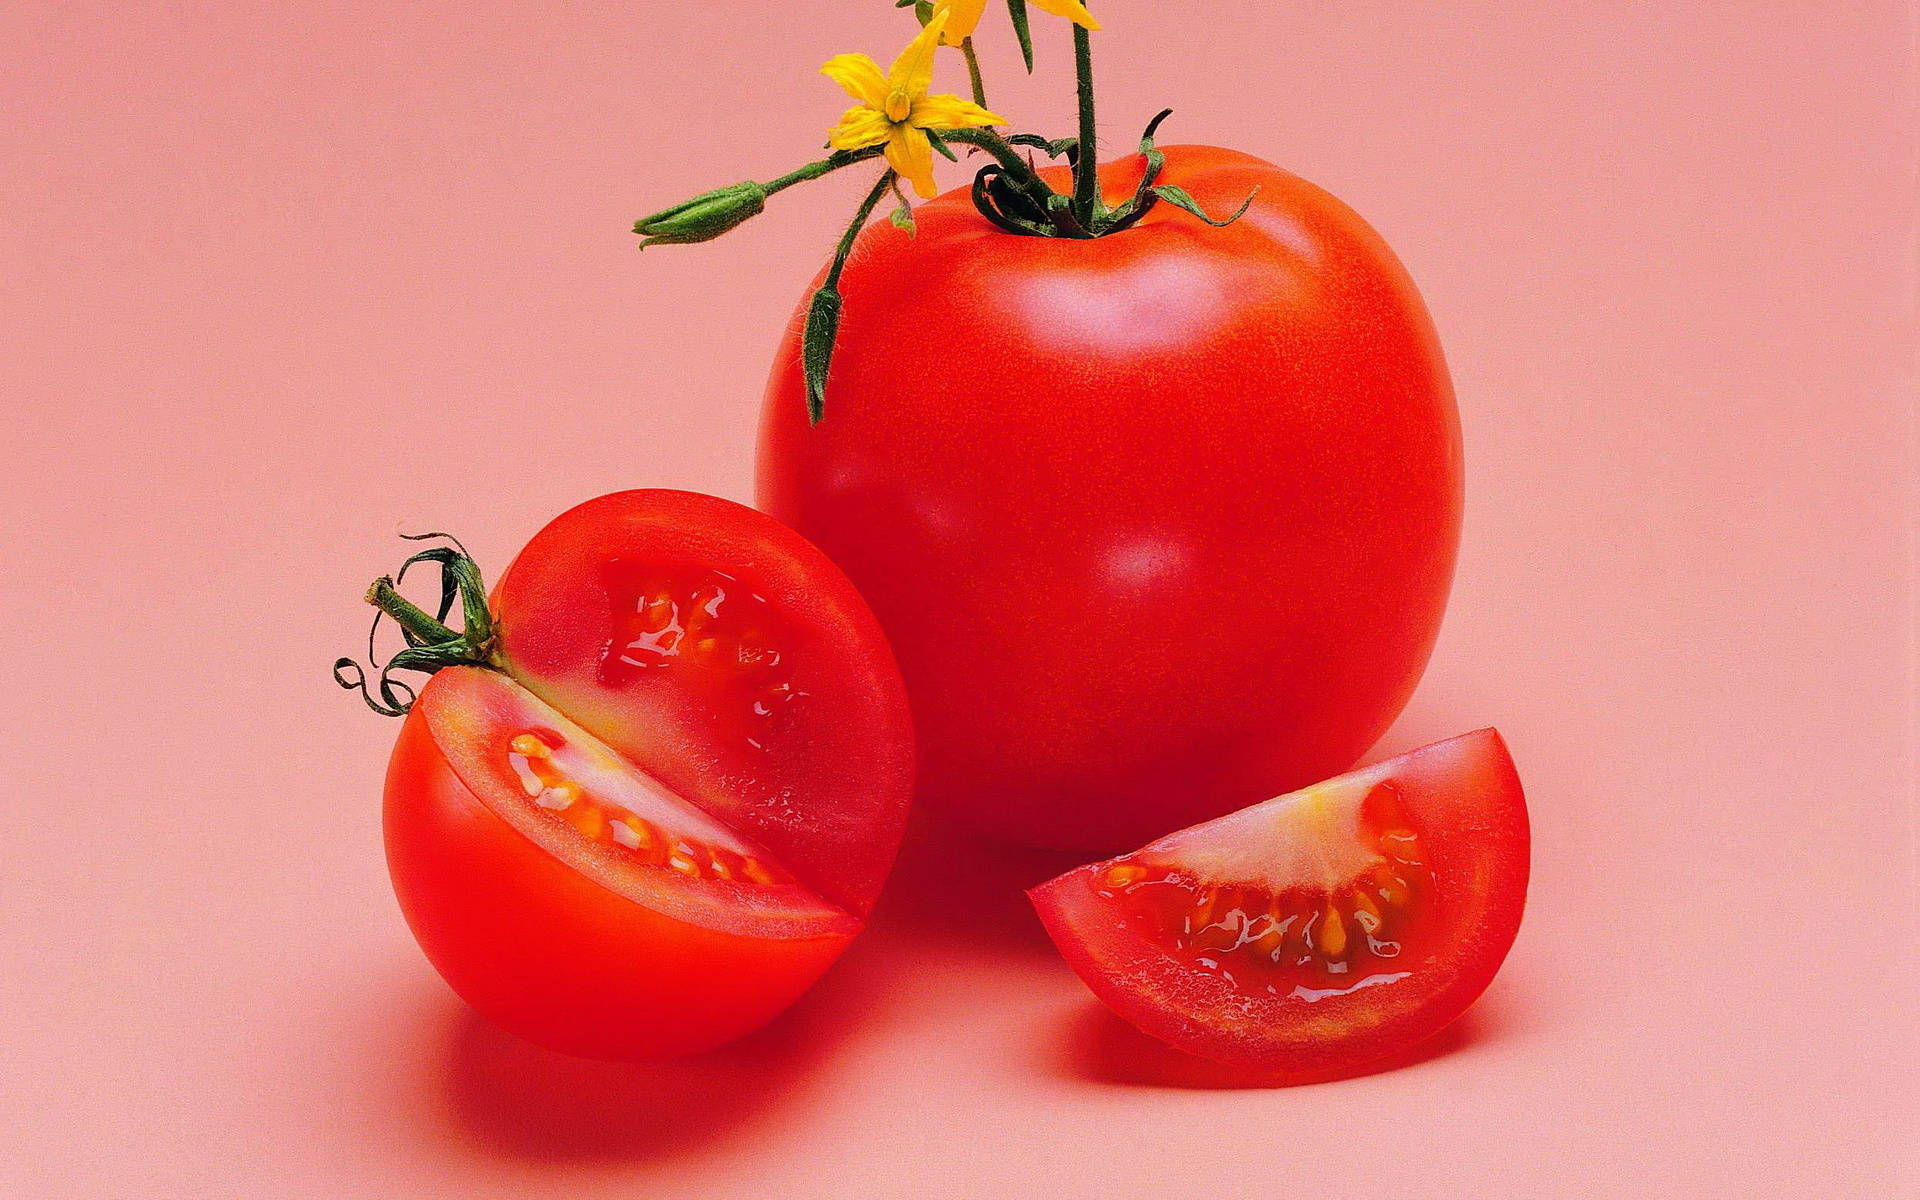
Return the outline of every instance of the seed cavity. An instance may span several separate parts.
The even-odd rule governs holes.
[[[770,733],[791,723],[794,705],[807,695],[793,684],[788,657],[768,630],[777,628],[769,602],[724,571],[679,569],[615,561],[606,566],[604,580],[614,623],[598,669],[602,680],[617,686],[645,674],[686,669],[682,691],[713,706],[718,716],[734,710],[748,715],[741,741],[750,749],[763,753],[771,743]]]
[[[1380,859],[1356,877],[1332,887],[1297,885],[1276,891],[1265,885],[1247,883],[1211,884],[1178,869],[1128,858],[1097,867],[1091,884],[1102,895],[1117,901],[1130,924],[1204,969],[1282,994],[1291,986],[1318,987],[1313,978],[1366,974],[1370,964],[1400,957],[1407,933],[1416,927],[1421,911],[1420,897],[1432,884],[1420,860],[1418,838],[1411,829],[1395,825],[1378,835]]]
[[[528,731],[514,735],[507,743],[507,758],[526,795],[539,808],[568,823],[589,841],[614,846],[636,863],[674,872],[688,878],[749,883],[763,887],[781,886],[788,880],[759,859],[689,837],[669,837],[652,823],[621,806],[603,801],[565,774],[555,754],[560,740],[551,733]]]
[[[1102,875],[1102,881],[1106,888],[1117,891],[1125,889],[1145,878],[1148,872],[1142,867],[1126,864],[1117,864],[1107,868]]]
[[[641,849],[643,845],[640,833],[628,820],[616,820],[610,823],[610,834],[616,843],[631,850]]]

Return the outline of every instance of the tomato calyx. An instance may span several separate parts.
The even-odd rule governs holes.
[[[982,168],[975,177],[971,200],[984,218],[1003,231],[1023,236],[1099,238],[1130,229],[1163,200],[1215,227],[1231,225],[1247,212],[1257,188],[1233,215],[1221,219],[1210,215],[1184,188],[1156,183],[1167,161],[1155,143],[1157,131],[1173,110],[1164,108],[1145,128],[1138,148],[1146,164],[1134,194],[1123,204],[1110,208],[1096,196],[1091,204],[1053,191],[1027,164],[1027,171],[1010,170],[1003,160]],[[1006,145],[1040,151],[1051,159],[1064,159],[1078,181],[1081,174],[1081,139],[1075,138],[1048,139],[1034,134],[1014,134],[1003,140]],[[963,138],[981,144],[976,136]]]
[[[389,717],[405,717],[417,700],[416,688],[392,676],[398,670],[430,675],[451,666],[477,666],[499,670],[498,641],[482,573],[463,545],[449,533],[400,534],[407,541],[443,540],[450,544],[432,547],[410,556],[393,575],[383,575],[369,586],[364,599],[378,610],[368,634],[367,667],[349,656],[336,660],[333,670],[335,682],[345,690],[358,692],[373,711]],[[434,563],[440,570],[440,592],[435,613],[429,613],[402,596],[398,588],[412,568],[422,563]],[[374,645],[382,621],[391,618],[401,631],[407,648],[382,663]],[[457,631],[445,624],[457,602],[462,612],[462,628]]]

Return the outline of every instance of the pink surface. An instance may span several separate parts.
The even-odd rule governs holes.
[[[1381,753],[1492,722],[1508,736],[1531,790],[1537,861],[1529,919],[1504,973],[1461,1029],[1402,1070],[1292,1091],[1219,1088],[1110,1019],[1051,953],[1011,889],[1047,869],[919,832],[876,929],[799,1009],[760,1037],[705,1061],[636,1070],[563,1061],[514,1043],[468,1016],[413,948],[383,876],[376,788],[393,732],[327,683],[326,664],[362,636],[358,589],[396,559],[395,527],[454,526],[495,570],[547,517],[596,492],[655,483],[749,497],[750,437],[775,336],[860,184],[819,184],[718,246],[635,255],[626,226],[653,203],[798,162],[844,103],[813,67],[844,48],[891,53],[903,27],[881,0],[749,5],[26,4],[0,9],[0,388],[7,414],[0,626],[9,753],[0,926],[0,1193],[28,1196],[1268,1196],[1890,1196],[1912,1187],[1914,858],[1912,16],[1903,3],[1238,6],[1109,1],[1099,47],[1107,124],[1117,144],[1165,101],[1173,140],[1216,140],[1271,157],[1343,195],[1389,236],[1425,289],[1456,371],[1470,458],[1468,532],[1453,610],[1427,681]],[[1045,89],[1020,80],[998,17],[985,26],[995,107],[1065,133],[1063,30],[1039,14]]]

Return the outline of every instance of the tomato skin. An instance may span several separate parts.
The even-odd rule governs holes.
[[[461,997],[490,1020],[527,1040],[566,1053],[602,1059],[652,1059],[700,1052],[760,1027],[787,1007],[825,971],[851,939],[851,932],[787,939],[742,937],[665,916],[601,886],[516,831],[458,778],[429,728],[424,709],[418,705],[404,723],[388,767],[383,823],[390,875],[405,918],[428,959]],[[436,678],[422,692],[422,703],[444,679]]]
[[[886,629],[908,684],[920,746],[919,798],[978,830],[1019,843],[1108,854],[1343,770],[1383,733],[1413,691],[1436,638],[1454,568],[1463,500],[1458,414],[1439,344],[1414,285],[1381,238],[1333,196],[1263,161],[1226,149],[1174,146],[1164,176],[1216,213],[1231,213],[1257,187],[1251,210],[1221,230],[1163,203],[1134,229],[1093,241],[1013,237],[991,228],[959,190],[917,209],[917,237],[879,223],[863,233],[841,283],[846,305],[821,425],[808,428],[796,319],[768,385],[759,452],[759,503],[826,551],[853,578]],[[1143,168],[1138,155],[1102,168],[1109,200],[1127,196]]]
[[[1163,948],[1130,932],[1095,885],[1106,862],[1077,868],[1029,892],[1044,925],[1065,960],[1101,1000],[1139,1030],[1189,1053],[1262,1072],[1276,1083],[1309,1082],[1348,1074],[1413,1048],[1453,1022],[1487,989],[1511,948],[1523,917],[1530,866],[1530,827],[1522,785],[1504,741],[1490,728],[1426,747],[1376,767],[1410,791],[1425,820],[1421,840],[1432,851],[1435,887],[1448,898],[1441,922],[1444,952],[1410,964],[1409,987],[1397,983],[1313,1002],[1247,995],[1219,977],[1177,964]],[[1176,836],[1192,837],[1206,826]]]

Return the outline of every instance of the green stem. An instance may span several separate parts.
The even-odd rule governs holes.
[[[861,204],[838,244],[826,278],[810,298],[802,339],[802,361],[809,420],[816,425],[824,418],[826,385],[836,345],[843,301],[838,285],[856,240],[882,198],[896,185],[897,174],[891,168],[882,174]]]
[[[399,593],[391,577],[384,576],[374,582],[365,595],[366,601],[384,613],[417,638],[430,645],[451,641],[459,636],[449,627],[412,603]]]
[[[823,285],[824,289],[837,290],[837,286],[856,240],[880,202],[895,184],[896,174],[890,168],[880,178],[858,208],[852,221],[840,239],[829,272]]]
[[[1024,188],[1038,184],[1044,188],[1046,182],[1027,164],[1027,160],[1013,144],[991,129],[944,129],[938,133],[948,142],[959,142],[964,146],[977,146],[1000,161],[1000,165]]]
[[[1093,228],[1102,206],[1099,193],[1096,136],[1096,120],[1090,32],[1076,23],[1073,27],[1078,100],[1079,137],[1075,170],[1073,203],[1075,215],[1083,226]]]
[[[992,128],[946,128],[938,131],[942,139],[974,146],[989,151],[1023,190],[1045,189],[1046,185],[1016,148]]]
[[[988,107],[980,65],[976,53],[972,37],[968,36],[961,41],[960,46],[968,70],[972,95],[975,103],[984,108]]]
[[[836,152],[824,159],[812,162],[767,182],[764,186],[766,192],[770,195],[800,183],[820,178],[839,169],[878,157],[884,151],[878,146],[857,150]]]

